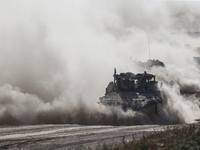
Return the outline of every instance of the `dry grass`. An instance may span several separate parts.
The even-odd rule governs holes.
[[[123,137],[122,141],[122,145],[115,146],[111,146],[113,147],[109,149],[112,150],[155,150],[159,149],[163,150],[174,149],[200,149],[200,128],[198,128],[193,124],[191,125],[180,126],[176,126],[170,127],[170,126],[165,129],[165,131],[160,131],[148,132],[144,133],[141,139],[140,140],[136,140],[136,136],[134,135],[133,134],[133,139],[129,143],[125,142],[125,140]]]

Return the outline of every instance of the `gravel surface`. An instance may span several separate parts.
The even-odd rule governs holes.
[[[132,135],[137,134],[139,138],[144,131],[163,130],[165,126],[154,125],[122,126],[93,126],[73,125],[65,124],[63,125],[42,125],[20,126],[0,126],[0,149],[78,149],[82,149],[83,147],[87,148],[89,147],[93,149],[98,146],[106,143],[107,145],[122,142],[123,135],[126,141],[132,139]]]

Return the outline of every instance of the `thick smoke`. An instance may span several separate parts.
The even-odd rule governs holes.
[[[200,74],[193,61],[193,56],[198,56],[198,36],[192,34],[199,32],[200,12],[196,4],[199,2],[181,2],[137,1],[125,0],[95,1],[87,0],[83,2],[79,0],[60,1],[29,1],[21,0],[19,1],[1,1],[0,48],[0,124],[30,124],[53,123],[104,124],[120,125],[145,124],[157,123],[161,124],[186,123],[190,122],[199,117],[199,108],[194,101],[198,101],[196,97],[191,101],[186,99],[180,92],[198,92],[200,83]],[[130,71],[136,73],[143,70],[134,66],[130,58],[137,60],[146,61],[149,57],[161,60],[165,63],[166,68],[153,68],[150,72],[157,75],[158,80],[163,83],[163,88],[167,98],[164,109],[160,110],[160,115],[155,118],[149,118],[144,114],[137,112],[130,111],[124,112],[118,109],[109,109],[98,105],[99,97],[103,96],[107,85],[112,79],[113,70],[116,66],[118,72],[125,72]],[[148,37],[150,44],[148,46]]]

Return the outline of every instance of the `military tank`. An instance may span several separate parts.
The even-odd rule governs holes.
[[[134,62],[135,64],[141,68],[144,68],[149,70],[153,67],[163,67],[164,69],[165,65],[162,61],[153,59],[149,59],[147,62],[135,61]]]
[[[100,104],[111,107],[118,107],[126,111],[130,109],[134,111],[140,111],[144,112],[148,114],[158,114],[158,104],[162,104],[162,100],[160,92],[157,86],[157,82],[158,83],[155,79],[155,75],[149,74],[145,71],[142,73],[135,74],[130,72],[124,73],[116,74],[116,70],[115,68],[113,78],[114,76],[114,81],[112,81],[107,85],[105,96],[99,98],[100,100]]]

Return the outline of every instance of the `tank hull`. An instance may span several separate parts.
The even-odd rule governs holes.
[[[109,107],[117,107],[123,109],[124,111],[131,110],[136,111],[140,111],[149,114],[158,114],[157,106],[159,102],[160,104],[162,100],[163,99],[159,99],[159,98],[154,96],[153,93],[148,93],[142,92],[144,93],[132,92],[114,92],[110,93],[105,95],[106,96],[100,97],[100,104],[102,104]]]

